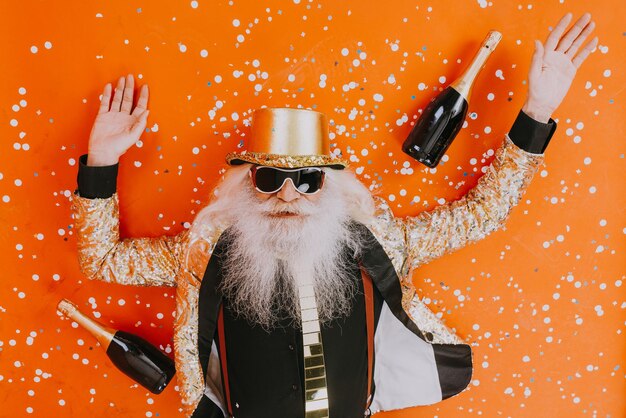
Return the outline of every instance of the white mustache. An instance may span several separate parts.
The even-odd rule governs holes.
[[[298,199],[293,202],[284,202],[276,197],[272,197],[266,201],[259,204],[259,208],[264,215],[269,215],[287,213],[301,215],[313,215],[317,209],[317,205],[303,198]]]

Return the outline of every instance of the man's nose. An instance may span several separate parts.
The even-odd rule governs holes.
[[[289,177],[285,182],[282,187],[277,193],[277,197],[285,202],[289,202],[300,198],[300,193],[297,191],[293,182]]]

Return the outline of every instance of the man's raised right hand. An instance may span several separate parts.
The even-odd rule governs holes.
[[[131,73],[126,78],[120,77],[111,102],[111,84],[107,83],[104,88],[99,110],[90,134],[88,149],[87,166],[104,166],[117,164],[120,158],[131,146],[137,142],[146,126],[148,113],[147,106],[149,93],[147,84],[142,85],[137,103],[133,110],[134,80]]]

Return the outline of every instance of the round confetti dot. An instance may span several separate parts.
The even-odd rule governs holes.
[[[125,301],[124,299],[119,299],[118,301],[118,305],[123,306],[124,306],[126,302]]]
[[[235,27],[239,27],[240,25],[240,23],[239,19],[233,19],[232,24]]]
[[[199,154],[200,150],[198,147],[194,147],[192,150],[192,153],[195,154]]]
[[[376,93],[378,94],[374,94],[373,97],[374,101],[378,102],[382,102],[383,100],[383,96],[384,95]]]
[[[31,54],[32,52],[33,54],[38,52],[38,50],[37,46],[34,46],[34,45],[30,47]]]
[[[191,1],[191,7],[194,9],[198,8],[198,1]]]
[[[347,56],[349,54],[349,50],[346,48],[342,48],[341,53],[342,56]]]
[[[6,195],[5,194],[2,198],[2,201],[6,203],[8,203],[10,200],[10,196]]]
[[[206,58],[208,55],[208,51],[206,49],[202,49],[200,52],[200,56],[204,58]]]
[[[487,95],[487,99],[490,101],[492,101],[496,98],[495,97],[494,93],[490,93]]]
[[[288,81],[291,82],[295,81],[295,77],[296,79],[295,75],[291,74],[289,74],[288,77]]]

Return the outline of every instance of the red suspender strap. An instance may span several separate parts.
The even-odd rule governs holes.
[[[363,283],[365,300],[366,320],[367,334],[368,372],[367,382],[368,386],[367,393],[366,410],[368,409],[371,403],[371,390],[373,367],[374,343],[374,308],[373,285],[371,279],[363,267],[361,266],[362,277]]]
[[[224,328],[223,308],[223,304],[222,304],[219,311],[218,318],[219,351],[219,355],[221,364],[221,369],[224,387],[224,391],[226,399],[227,409],[230,417],[233,417],[230,395],[230,391],[227,367],[226,348]]]

